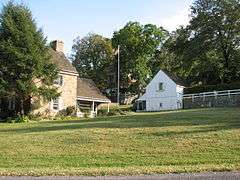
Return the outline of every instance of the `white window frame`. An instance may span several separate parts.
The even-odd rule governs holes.
[[[164,87],[164,83],[163,82],[159,82],[158,84],[158,88],[157,86],[158,90],[156,91],[161,92],[165,90]],[[161,90],[160,88],[160,83],[162,88]]]
[[[54,99],[52,101],[52,109],[56,111],[58,111],[60,108],[60,99],[58,98]]]

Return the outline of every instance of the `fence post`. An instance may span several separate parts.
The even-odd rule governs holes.
[[[231,98],[231,93],[229,89],[228,92],[228,97]]]
[[[217,96],[218,94],[215,90],[214,93],[215,99],[217,99]]]

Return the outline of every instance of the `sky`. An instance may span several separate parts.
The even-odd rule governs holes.
[[[71,52],[71,48],[73,44],[73,40],[79,37],[83,37],[90,33],[95,33],[111,38],[114,31],[117,31],[122,28],[130,21],[137,21],[143,24],[152,23],[161,26],[170,31],[174,30],[181,25],[187,25],[189,21],[190,6],[193,2],[193,0],[16,0],[13,2],[23,3],[30,8],[39,28],[42,28],[49,41],[56,40],[62,40],[65,44],[65,53],[70,56]],[[6,4],[9,0],[0,0],[0,10],[4,4]]]

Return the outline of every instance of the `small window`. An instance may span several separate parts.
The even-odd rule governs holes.
[[[8,104],[8,109],[11,110],[15,110],[15,97],[11,97],[10,99],[9,97]]]
[[[144,101],[138,101],[138,110],[143,111],[147,110],[146,109],[146,101],[142,100]]]
[[[54,110],[58,110],[59,108],[59,98],[57,98],[53,100],[53,108]]]
[[[161,103],[159,103],[159,107],[162,108],[163,106],[163,104]]]
[[[53,83],[56,85],[58,85],[62,86],[63,82],[63,76],[61,75],[59,75],[57,79],[55,79]]]
[[[163,87],[163,83],[161,82],[160,81],[158,88],[159,91],[163,91],[165,89]]]

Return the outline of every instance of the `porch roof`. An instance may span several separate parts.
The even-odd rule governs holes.
[[[96,86],[94,82],[90,79],[82,78],[78,78],[77,87],[77,100],[91,101],[98,102],[107,103],[111,103],[111,101],[105,96],[104,96]]]

